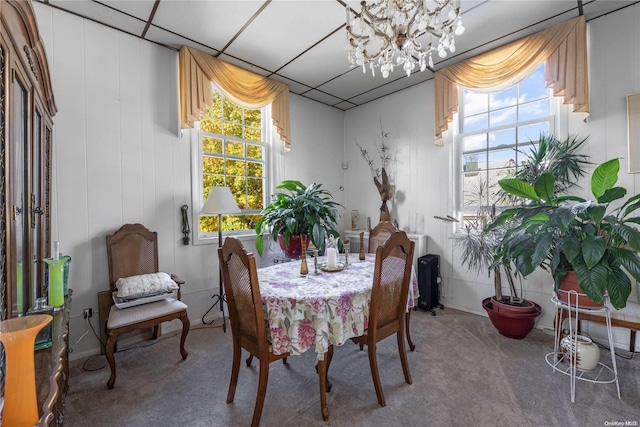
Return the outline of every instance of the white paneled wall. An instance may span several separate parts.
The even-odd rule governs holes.
[[[75,343],[88,330],[81,315],[83,308],[93,307],[92,325],[98,332],[97,292],[108,289],[108,280],[105,235],[130,222],[139,222],[158,233],[160,269],[175,273],[185,280],[183,299],[188,305],[192,326],[200,322],[218,288],[217,242],[213,245],[184,246],[182,242],[180,207],[184,204],[191,206],[191,161],[188,130],[183,136],[178,135],[177,52],[57,10],[37,2],[34,6],[50,66],[58,112],[55,118],[54,137],[52,239],[61,241],[61,251],[71,256],[70,283],[73,293],[70,332],[74,357],[98,353],[101,345],[91,332]],[[298,96],[291,95],[292,150],[284,156],[280,172],[283,179],[297,179],[306,184],[316,181],[333,191],[345,183],[342,170],[344,113]],[[337,191],[333,196],[344,204],[344,192]],[[248,250],[254,250],[253,239],[243,241]],[[179,327],[175,321],[164,329]],[[270,259],[266,258],[257,262],[266,263]]]

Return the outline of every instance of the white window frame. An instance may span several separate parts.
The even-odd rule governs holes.
[[[465,205],[464,183],[463,177],[464,151],[463,153],[462,142],[464,137],[493,132],[516,127],[516,144],[511,147],[517,146],[521,150],[526,151],[530,145],[528,141],[517,144],[518,138],[517,131],[519,127],[546,121],[549,123],[549,133],[556,135],[558,134],[557,123],[562,119],[558,116],[564,111],[560,107],[562,98],[553,96],[551,89],[548,89],[549,95],[549,116],[542,118],[519,122],[519,121],[506,125],[491,127],[482,130],[465,133],[463,133],[464,119],[464,88],[460,87],[458,97],[459,101],[458,126],[453,127],[454,131],[453,139],[456,143],[454,144],[454,157],[456,160],[456,167],[455,178],[457,191],[456,204],[457,218],[462,221],[457,224],[457,228],[464,227],[463,217],[468,215],[472,215],[478,212],[477,206],[469,206]],[[500,92],[509,88],[493,91],[482,91],[489,95],[495,92]],[[486,153],[493,150],[487,149],[478,153]],[[506,147],[501,147],[494,150],[503,149]],[[486,111],[489,115],[491,110]],[[517,106],[522,104],[518,103]]]
[[[272,167],[273,135],[271,123],[271,105],[261,108],[261,126],[262,142],[244,140],[236,137],[208,133],[201,130],[199,121],[194,123],[194,128],[190,131],[192,183],[191,187],[192,211],[190,218],[192,239],[194,245],[218,243],[218,232],[200,233],[199,227],[200,213],[204,203],[203,166],[202,137],[210,137],[263,146],[264,163],[263,168],[264,179],[263,194],[263,206],[267,206],[272,190]],[[243,239],[248,238],[253,239],[257,236],[254,230],[239,230],[237,231],[224,231],[224,236],[234,236]],[[242,214],[254,215],[261,213],[261,209],[242,210]]]

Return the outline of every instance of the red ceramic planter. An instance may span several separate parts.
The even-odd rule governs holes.
[[[535,303],[531,303],[535,306],[532,312],[519,314],[495,310],[492,301],[491,297],[483,299],[483,307],[487,312],[492,323],[500,333],[504,336],[515,339],[524,339],[533,328],[537,317],[541,314],[541,307]]]
[[[577,278],[575,271],[568,271],[567,274],[561,283],[557,295],[558,298],[561,302],[575,306],[577,301],[578,307],[585,308],[599,308],[603,306],[605,299],[598,303],[595,302],[588,297],[580,287]],[[575,292],[575,294],[569,292]]]
[[[301,239],[299,235],[290,236],[289,244],[287,248],[285,245],[283,235],[278,235],[278,242],[286,257],[292,259],[299,259],[302,254],[301,243]]]

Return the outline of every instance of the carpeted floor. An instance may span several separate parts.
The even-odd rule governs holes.
[[[575,403],[571,403],[569,377],[552,371],[545,361],[545,355],[552,350],[554,337],[536,329],[523,340],[513,340],[499,335],[487,318],[444,308],[434,317],[426,312],[412,312],[411,334],[417,350],[407,353],[414,384],[405,384],[394,336],[387,339],[378,346],[378,362],[387,405],[382,408],[377,404],[366,353],[350,343],[336,348],[329,374],[334,389],[327,395],[330,414],[329,422],[321,421],[318,380],[315,370],[315,352],[289,358],[288,366],[278,362],[271,364],[268,389],[261,424],[265,426],[457,426],[640,426],[640,357],[626,358],[624,351],[616,358],[619,372],[621,399],[617,398],[615,384],[594,384],[577,380]],[[250,426],[256,393],[258,372],[256,360],[250,369],[242,362],[235,399],[232,404],[225,404],[231,365],[231,334],[218,327],[202,327],[190,331],[186,344],[190,356],[183,362],[180,356],[178,336],[164,337],[157,341],[148,341],[116,354],[117,376],[114,390],[106,390],[109,369],[103,356],[72,362],[65,412],[65,425],[69,427],[128,426]],[[610,352],[602,350],[601,361],[610,362]]]

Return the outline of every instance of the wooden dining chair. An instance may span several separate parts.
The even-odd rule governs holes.
[[[397,230],[393,223],[389,221],[382,221],[373,228],[369,230],[368,243],[368,253],[376,253],[377,247],[384,244],[391,234]]]
[[[250,358],[255,357],[260,361],[258,389],[251,426],[255,427],[259,425],[266,394],[270,363],[282,359],[285,364],[289,353],[275,355],[272,351],[268,338],[267,324],[265,320],[259,286],[256,263],[253,254],[247,253],[242,244],[237,238],[227,237],[222,247],[218,249],[218,253],[229,312],[233,344],[233,356],[231,377],[226,402],[231,404],[234,399],[239,373],[242,349],[247,350],[250,354]]]
[[[384,245],[391,234],[398,229],[389,221],[382,221],[372,229],[369,230],[368,247],[368,253],[375,253],[378,246]],[[409,347],[411,351],[415,351],[415,345],[412,341],[410,334],[410,312],[408,312],[406,318],[406,335]],[[361,344],[359,349],[363,350],[363,344]]]
[[[406,383],[412,383],[404,341],[406,309],[410,283],[414,249],[415,243],[410,240],[404,231],[394,231],[383,246],[377,248],[368,326],[364,335],[354,338],[355,342],[367,345],[370,368],[378,402],[382,407],[386,404],[378,370],[376,346],[378,342],[396,333],[400,359]]]
[[[113,303],[110,308],[105,327],[107,335],[105,354],[111,369],[111,375],[107,384],[109,390],[114,387],[116,376],[116,370],[114,354],[117,340],[120,334],[142,329],[153,328],[153,340],[158,337],[160,323],[178,319],[182,322],[182,333],[180,343],[180,352],[183,360],[187,358],[188,353],[185,349],[185,341],[190,327],[190,323],[187,312],[187,305],[180,301],[180,286],[185,282],[173,274],[166,276],[168,281],[177,286],[177,298],[169,297],[157,301],[145,303],[145,297],[135,299],[139,305],[124,308],[120,308]],[[125,224],[116,231],[106,236],[106,244],[108,264],[110,291],[117,292],[120,280],[159,273],[157,233],[149,230],[141,224]]]

